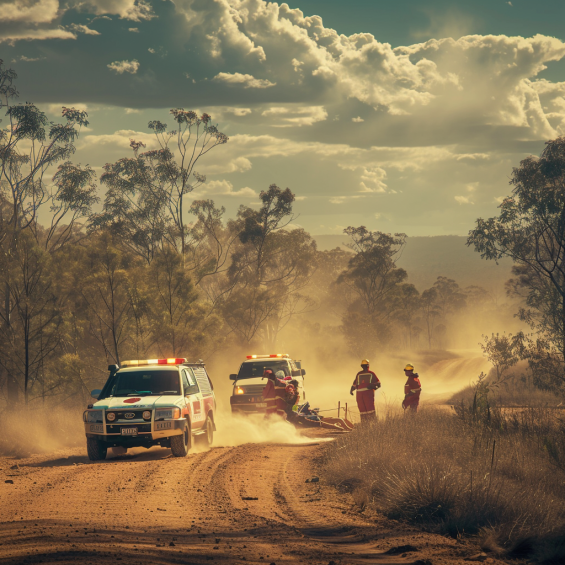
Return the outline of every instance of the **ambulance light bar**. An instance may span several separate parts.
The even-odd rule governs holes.
[[[282,354],[278,353],[280,354],[259,355],[247,355],[246,358],[249,359],[271,358],[289,358],[289,354]]]
[[[131,367],[151,365],[176,365],[188,362],[186,358],[169,358],[167,359],[159,359],[137,360],[131,360],[123,361],[121,365],[123,367]]]

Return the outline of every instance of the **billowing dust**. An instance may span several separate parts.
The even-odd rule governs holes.
[[[479,349],[420,353],[410,356],[405,353],[379,356],[371,360],[371,369],[377,373],[383,386],[376,394],[377,412],[384,413],[401,404],[405,379],[403,368],[406,362],[413,362],[421,377],[422,389],[421,405],[446,402],[452,395],[476,380],[481,371],[489,372],[490,365]],[[1,413],[0,455],[24,457],[34,453],[44,453],[72,447],[85,446],[84,429],[82,419],[83,408],[47,407]],[[250,443],[274,443],[298,444],[312,442],[287,422],[266,420],[261,416],[232,415],[229,401],[233,384],[228,377],[230,372],[237,372],[242,356],[233,355],[230,362],[225,356],[223,367],[213,364],[209,370],[214,383],[218,406],[216,416],[217,429],[214,440],[214,446],[229,447]],[[306,370],[305,383],[306,397],[312,408],[319,408],[320,415],[335,416],[345,417],[355,422],[359,420],[355,397],[348,394],[360,361],[347,356],[330,365],[316,356],[299,355]],[[142,447],[128,452],[135,454],[146,452]],[[195,442],[195,451],[204,449]]]

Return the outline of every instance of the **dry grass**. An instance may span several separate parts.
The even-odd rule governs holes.
[[[337,486],[355,491],[356,497],[391,517],[421,524],[430,529],[453,536],[470,535],[482,540],[484,549],[514,557],[528,556],[544,563],[565,562],[565,422],[560,411],[534,408],[503,415],[495,409],[489,410],[488,417],[478,419],[468,412],[457,415],[443,410],[425,409],[415,416],[390,413],[374,425],[357,428],[351,435],[340,438],[327,449],[325,470],[327,479]]]
[[[69,447],[81,446],[85,443],[84,428],[82,418],[83,409],[71,408],[66,409],[58,408],[19,408],[13,411],[5,411],[0,414],[0,456],[6,456],[25,457],[35,453],[41,453]]]

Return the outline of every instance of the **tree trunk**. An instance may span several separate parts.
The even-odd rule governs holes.
[[[15,408],[19,402],[19,388],[16,380],[12,374],[7,369],[6,374],[6,388],[8,405],[8,409]],[[9,282],[5,282],[5,288],[4,303],[6,335],[8,335],[11,324],[11,318],[10,314],[11,308],[11,288]]]

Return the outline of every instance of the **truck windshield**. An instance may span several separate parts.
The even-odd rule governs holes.
[[[121,397],[136,395],[142,396],[163,394],[176,395],[180,394],[180,382],[178,370],[168,370],[146,371],[141,370],[121,373],[116,373],[116,381],[110,393],[110,396]]]
[[[287,361],[271,360],[266,359],[260,361],[242,364],[238,374],[238,379],[243,379],[263,376],[264,370],[266,369],[270,369],[275,373],[280,370],[284,372],[286,376],[290,376],[290,371]]]

